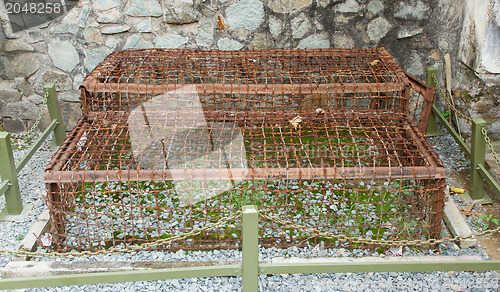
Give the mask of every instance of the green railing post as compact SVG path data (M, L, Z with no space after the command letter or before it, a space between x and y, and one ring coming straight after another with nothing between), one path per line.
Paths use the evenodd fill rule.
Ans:
M51 121L55 119L58 121L58 125L54 128L54 139L50 149L55 149L60 146L65 138L65 129L62 117L60 110L56 89L54 83L46 83L43 88L44 94L47 94L47 106L49 114Z
M253 292L258 291L258 249L258 213L256 207L253 205L243 206L242 225L242 272L243 292Z
M483 119L479 118L472 120L471 147L471 155L470 159L471 163L470 169L471 191L470 197L474 200L479 200L484 199L485 195L483 187L483 179L480 173L479 169L479 165L484 165L485 161L485 157L486 145L483 135L481 131L481 126L486 126L486 123Z
M23 206L21 197L20 190L17 178L17 173L12 151L10 139L10 134L7 132L0 132L0 175L2 180L8 180L10 185L6 191L5 190L6 207L0 214L0 219L5 219L9 215L20 215L23 211Z
M437 126L436 121L436 117L433 111L432 110L429 117L428 128L427 126L426 136L438 136L443 134ZM434 80L433 75L437 76L437 69L433 67L427 67L427 85L431 87L436 87L436 84ZM434 99L434 105L435 103L435 99Z

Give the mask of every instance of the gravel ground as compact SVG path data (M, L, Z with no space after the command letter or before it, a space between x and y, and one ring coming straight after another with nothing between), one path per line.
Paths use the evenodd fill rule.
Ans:
M467 272L433 272L429 273L378 273L286 275L259 276L259 286L261 291L358 291L362 290L379 291L459 291L463 290L488 291L498 291L499 285L498 275L494 272L477 273ZM33 203L33 210L20 222L0 222L1 248L14 249L20 244L22 235L26 233L32 224L45 207L44 199L45 191L43 180L43 173L53 151L48 150L49 140L30 161L19 176L19 181L24 203ZM141 291L145 290L156 291L241 291L241 277L215 277L213 278L185 279L177 280L91 285L75 287L60 287L45 289L32 289L28 291L72 291L76 290L93 291ZM241 252L236 250L192 251L186 252L181 250L177 252L161 252L155 251L138 253L74 259L79 260L101 261L116 260L203 261L219 260L224 261L241 260ZM369 250L323 249L319 246L309 246L302 248L293 247L286 249L271 248L267 249L261 248L259 258L265 260L274 257L299 257L322 256L351 257L368 256L381 257L390 255L375 253ZM468 167L468 163L450 136L432 138L431 142L448 169L448 173L459 172ZM404 247L402 255L475 255L486 259L490 258L481 247L464 250L459 250L455 244L440 245L439 250L419 250ZM451 175L447 178L450 185L457 186L461 182ZM0 269L10 261L10 257L0 257ZM15 158L21 158L23 150L15 150ZM0 199L0 207L4 208L5 202L3 195ZM69 259L57 259L63 261Z

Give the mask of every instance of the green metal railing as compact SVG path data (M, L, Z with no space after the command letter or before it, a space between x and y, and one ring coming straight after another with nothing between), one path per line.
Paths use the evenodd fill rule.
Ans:
M492 202L491 198L487 195L484 189L484 181L488 184L497 197L500 197L500 185L488 171L485 166L486 142L489 138L485 134L486 123L482 118L475 119L467 118L471 123L472 127L471 140L471 147L466 143L454 127L442 113L434 104L432 108L432 114L429 121L429 126L427 131L429 136L434 136L438 131L436 125L436 117L447 130L458 144L471 163L470 168L470 179L471 183L470 194L471 199L478 200L483 204ZM439 87L436 81L436 76L437 70L432 67L427 67L427 82L429 86L435 87ZM454 106L448 104L450 110L454 110ZM446 103L447 99L443 97Z
M52 148L54 148L61 145L65 137L64 127L62 117L60 110L54 83L46 83L43 88L45 101L47 105L51 122L45 130L31 146L16 165L12 153L11 139L10 141L11 134L7 132L0 132L0 176L2 180L0 184L0 195L5 193L6 207L0 214L0 220L4 219L8 219L13 216L20 215L28 211L23 205L19 186L17 178L18 174L23 168L51 133L54 132L54 138ZM43 106L37 120L39 121L43 113ZM36 123L32 130L36 127Z
M3 279L0 282L0 289L12 289L78 285L142 281L151 281L186 278L233 276L242 276L243 291L258 291L258 276L272 274L298 274L321 273L358 273L381 272L417 272L440 271L493 271L500 270L500 260L451 260L443 261L443 257L438 257L434 260L411 262L406 261L396 262L311 262L306 259L299 259L292 264L284 263L259 263L258 242L258 234L259 214L255 206L244 206L242 216L242 263L211 266L189 267L144 270L138 270L111 272L59 275L39 277Z

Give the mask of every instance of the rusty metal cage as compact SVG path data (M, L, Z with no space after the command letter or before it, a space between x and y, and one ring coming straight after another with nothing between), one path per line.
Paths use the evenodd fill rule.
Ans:
M154 49L121 51L111 54L86 77L81 88L83 115L54 156L46 170L47 197L54 248L58 250L83 249L92 250L140 243L189 231L217 221L246 204L255 204L265 213L287 219L297 224L335 233L378 239L438 237L441 227L445 181L443 165L421 133L426 129L434 94L433 90L401 69L383 48L350 50L338 49L227 51L175 50ZM183 249L238 248L241 243L240 220L160 248ZM329 246L345 244L334 240L317 238L308 233L260 219L260 243L265 246L287 246L322 240Z

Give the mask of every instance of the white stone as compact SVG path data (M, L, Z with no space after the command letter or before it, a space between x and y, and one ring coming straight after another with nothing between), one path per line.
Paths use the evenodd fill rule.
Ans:
M25 119L32 120L36 119L39 113L39 109L36 105L31 102L27 101L19 101L17 102L13 102L6 104L2 111L2 115L5 117L10 117L20 119Z
M137 27L137 31L142 32L152 32L152 22L150 18L148 19L146 19L137 24L136 29Z
M14 40L9 40L5 43L4 50L7 52L22 51L29 52L34 51L34 48L30 45L21 40L17 39L12 39Z
M73 90L79 90L80 86L81 86L84 79L84 76L80 74L78 74L74 77L73 82Z
M163 13L161 6L157 0L131 0L128 8L125 13L130 16L141 17L149 17L147 16L157 17L161 16Z
M402 27L399 31L397 37L398 39L402 39L411 37L422 33L423 32L423 28L415 27Z
M430 9L427 5L420 1L413 1L409 2L403 1L398 4L396 10L394 17L407 20L423 20L426 16Z
M120 5L121 1L119 0L97 0L93 2L93 8L96 10L109 10L116 7Z
M372 0L374 1L370 1L367 6L367 10L373 14L376 14L384 9L384 5L382 1L380 0Z
M378 17L370 22L367 27L367 32L368 36L372 42L377 42L381 40L389 31L392 27L392 26L386 19L382 17Z
M122 18L122 11L118 9L110 9L112 10L102 11L97 11L95 12L97 17L96 19L98 23L120 23Z
M281 34L282 30L282 25L283 25L282 21L278 18L271 15L269 17L269 29L273 37L276 38Z
M415 76L422 76L424 72L424 68L422 64L422 61L420 56L417 52L413 52L409 59L408 57L406 61L408 63L405 67L408 73L409 73Z
M219 41L217 43L219 49L224 50L238 50L242 48L243 46L243 44L235 40L233 40L227 37L226 37L219 39Z
M211 23L206 23L202 25L201 24L198 35L196 38L196 44L202 47L210 47L212 46L214 42L213 33L213 28Z
M124 49L143 49L150 48L154 47L152 42L143 38L144 37L140 34L134 34L128 38L123 48Z
M58 24L55 24L51 27L50 32L52 34L76 34L78 31L78 27L76 24L72 23L64 22L64 21Z
M155 47L160 48L178 48L187 43L189 39L186 37L182 36L178 34L168 34L166 35L160 36L155 39Z
M86 54L86 58L84 63L85 67L88 71L92 71L101 61L111 53L111 50L107 48L103 47L99 47L97 48L89 49Z
M103 37L101 33L97 28L91 27L86 27L83 32L83 35L88 43L93 43L102 44L103 42Z
M268 4L267 4L270 9L277 13L290 13L296 10L298 10L308 6L312 4L312 0L293 0L295 1L289 0L269 0Z
M328 6L331 2L331 0L316 0L316 2L319 6L324 7Z
M131 28L127 25L106 25L108 26L104 26L101 28L101 32L104 34L115 34L125 32L129 30Z
M292 34L294 38L302 38L309 30L311 26L309 21L306 15L302 14L297 17L293 18L291 21Z
M195 10L191 7L184 7L180 6L182 7L171 7L165 11L164 18L164 22L171 24L187 24L191 23L198 22L200 18L200 13L196 10Z
M357 0L347 0L346 2L339 5L335 8L336 11L344 13L355 13L359 11L360 11L361 7L356 1Z
M227 21L229 29L233 30L242 29L253 30L259 27L262 23L264 19L264 10L262 2L257 0L242 0L233 4L226 9Z
M87 7L84 7L78 19L78 22L77 22L80 27L85 27L86 24L90 13L91 11L91 7L85 6Z
M353 48L354 46L354 41L350 35L345 33L338 33L340 34L335 34L333 37L334 42L334 47L337 48Z
M63 92L58 94L58 99L62 101L69 102L79 102L80 100L80 93L77 91L75 91L71 90L73 91L69 91Z
M327 35L323 33L324 34L315 34L308 37L300 41L298 48L308 48L312 49L317 48L326 48L330 47L330 41Z
M23 77L28 78L33 75L37 71L38 71L41 66L40 57L37 53L25 53L23 54L17 54L12 60L11 64L13 72Z
M67 41L61 41L55 40L48 44L48 53L55 67L67 72L71 72L76 66L79 62L79 56L77 51L71 43Z

